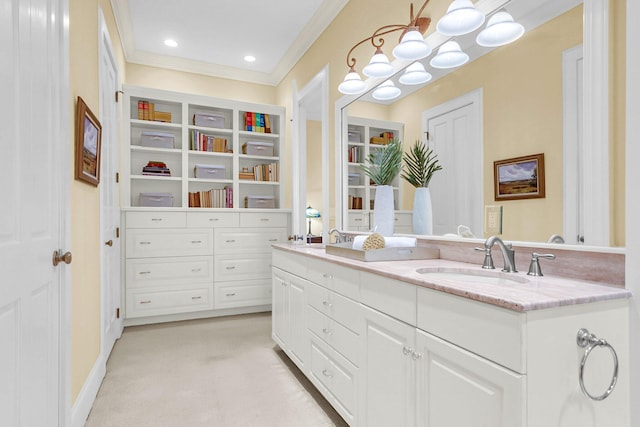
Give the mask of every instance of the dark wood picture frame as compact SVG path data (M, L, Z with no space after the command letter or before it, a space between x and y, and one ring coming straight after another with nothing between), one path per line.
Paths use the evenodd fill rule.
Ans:
M494 189L496 201L525 199L540 198L545 198L545 184L544 153L531 155L497 161L494 161Z
M86 182L95 186L99 185L100 175L101 147L101 140L102 128L100 123L79 95L77 101L76 113L75 144L75 178Z

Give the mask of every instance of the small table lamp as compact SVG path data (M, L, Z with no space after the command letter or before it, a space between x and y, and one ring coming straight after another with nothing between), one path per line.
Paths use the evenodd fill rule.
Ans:
M321 214L315 209L310 206L309 205L306 209L306 217L308 220L308 235L311 235L311 219L314 218L320 218Z

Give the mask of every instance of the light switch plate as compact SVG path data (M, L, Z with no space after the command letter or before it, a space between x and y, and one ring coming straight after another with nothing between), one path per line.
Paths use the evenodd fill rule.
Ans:
M502 234L502 218L503 206L499 205L485 205L485 222L484 227L485 235L498 235Z

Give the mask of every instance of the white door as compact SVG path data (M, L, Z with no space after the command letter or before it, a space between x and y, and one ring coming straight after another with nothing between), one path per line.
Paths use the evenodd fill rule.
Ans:
M104 243L101 254L101 354L107 360L116 339L120 337L123 327L120 315L121 290L120 249L119 229L120 225L119 194L116 176L119 166L119 147L120 117L119 110L115 95L119 88L119 81L117 68L104 18L100 12L101 31L100 62L100 119L103 131L102 138L101 173L100 193L101 199L101 236Z
M289 310L288 289L288 283L289 277L287 273L274 269L272 275L272 337L284 351L288 344L288 331L289 321L288 314Z
M482 219L483 215L482 137L481 116L481 91L475 91L423 112L423 130L428 132L428 144L434 150L443 169L434 174L430 186L433 210L433 231L435 235L457 232L458 225L467 225L477 237L483 237Z
M0 420L1 426L56 426L65 424L65 358L59 355L65 348L67 329L61 334L61 318L66 319L64 286L69 268L63 263L55 267L51 260L55 249L66 251L64 225L66 218L67 194L64 190L70 170L68 162L70 138L69 131L69 96L65 62L68 57L63 48L68 33L64 26L66 6L65 0L27 0L23 1L3 1L0 16L0 115L2 122L0 129L0 264L2 275L0 282Z
M369 427L410 427L415 425L415 364L412 359L415 336L415 328L362 305L364 320L364 326L361 332L361 347L360 386L359 395L361 400L358 413L361 425Z
M417 351L420 355L419 359L417 397L418 427L442 427L463 426L486 427L510 427L526 425L526 415L524 398L525 386L525 377L419 330L416 339Z

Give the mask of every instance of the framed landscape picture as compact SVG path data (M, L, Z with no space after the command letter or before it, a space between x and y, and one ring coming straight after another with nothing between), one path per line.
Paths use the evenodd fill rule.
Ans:
M99 185L100 171L101 136L102 130L101 125L96 117L91 111L79 95L77 99L76 124L75 147L75 178L89 183L96 186Z
M502 160L494 162L494 178L495 200L509 200L539 198L545 198L545 192L544 153Z

